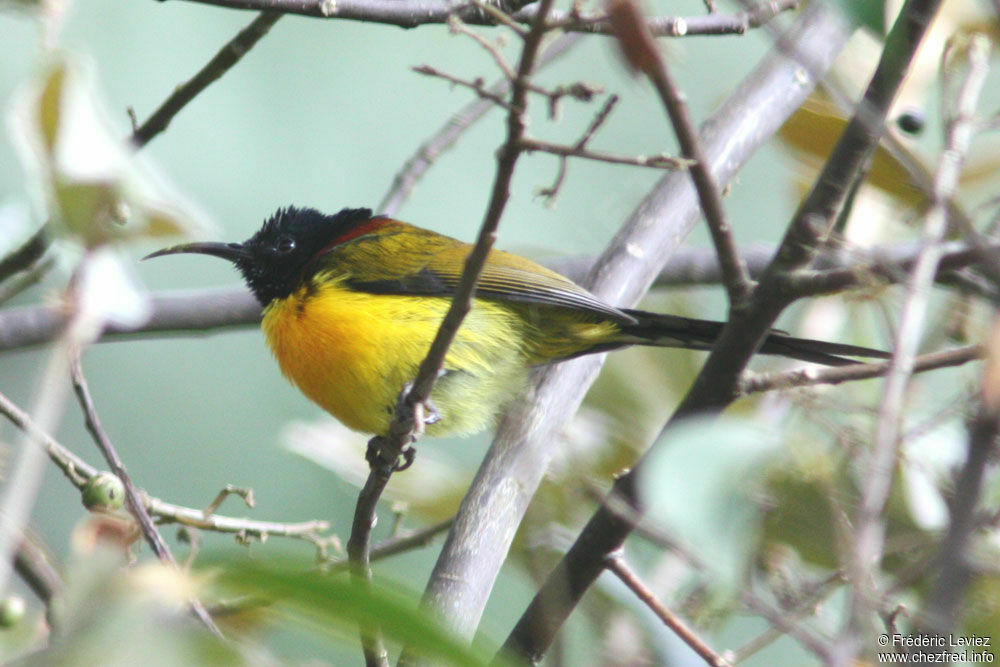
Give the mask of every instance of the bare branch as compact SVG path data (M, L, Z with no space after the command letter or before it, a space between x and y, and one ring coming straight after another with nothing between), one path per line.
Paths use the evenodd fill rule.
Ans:
M461 636L472 636L522 515L546 468L549 453L565 420L572 414L598 371L603 358L595 356L563 363L541 372L528 395L503 418L497 436L460 508L425 595L437 609L447 610L447 625ZM744 82L709 122L713 139L705 146L720 182L727 182L764 138L768 137L807 94L813 74L823 72L846 38L844 26L817 4L806 10L795 33L786 46L803 57L806 64L777 49ZM639 206L584 283L598 296L626 306L637 301L696 221L697 199L687 175L667 174ZM508 640L507 647L529 659L539 658L562 616L550 624L549 605L536 601ZM582 582L591 574L557 572L552 576L562 582ZM587 587L571 584L573 599ZM474 558L470 558L468 543L477 545Z
M210 531L251 536L263 540L270 536L288 537L302 539L316 544L319 533L329 529L329 523L324 521L312 521L297 523L271 522L229 517L216 514L206 516L203 510L179 506L140 492L143 503L150 513L162 522L168 522ZM74 486L82 490L88 480L100 472L39 428L29 416L0 392L0 413L20 429L28 434L41 445L52 462L56 464Z
M407 0L388 3L377 0L240 0L190 0L194 2L232 9L270 11L308 16L315 18L352 20L393 25L405 28L414 28L422 25L446 23L453 14L467 24L492 26L501 23L491 13L484 11L474 2L457 6L445 0ZM745 11L729 14L717 12L706 15L689 17L658 17L648 19L649 31L656 36L715 35L743 34L748 30L764 25L778 14L796 7L799 0L763 0ZM585 17L574 12L552 11L546 26L576 32L612 34L605 13ZM519 0L501 5L515 22L528 25L533 22L538 12L538 4Z
M510 99L507 118L507 137L498 154L496 174L489 204L475 244L465 261L465 267L449 307L411 386L403 389L387 433L373 438L370 444L370 474L359 496L348 546L348 553L355 578L370 585L371 573L369 559L371 531L376 519L376 505L400 458L423 428L424 410L444 363L447 352L472 304L475 287L496 237L496 231L507 202L515 165L521 153L519 144L525 128L525 114L529 92L528 79L533 72L546 29L545 20L554 0L541 0L538 15L524 41L516 73L510 84ZM366 662L370 665L382 665L388 661L378 627L362 627L361 633Z
M647 32L637 5L631 0L615 0L611 5L612 21L617 25L619 45L636 68L641 70L650 78L670 118L684 157L694 161L689 170L718 256L731 309L741 310L750 295L752 287L746 268L738 253L718 185L712 173L685 102L664 59Z
M233 67L260 40L281 17L282 13L264 11L220 50L193 78L179 86L142 125L134 129L130 140L135 147L142 147L158 134L165 130L176 114L206 88Z
M126 505L138 524L147 541L160 561L169 566L177 568L177 564L172 555L168 546L155 526L147 511L140 494L132 482L122 462L101 423L91 396L80 362L80 354L78 350L72 356L70 367L74 390L85 415L86 426L115 475L121 480L125 490ZM188 601L193 614L216 636L222 637L222 633L212 619L207 610L198 598L191 596Z
M885 116L930 19L939 5L939 0L909 0L890 33L874 77L859 108L826 165L817 184L796 215L774 261L762 278L748 309L733 312L700 374L664 429L688 416L721 410L735 398L739 375L788 301L769 276L803 266L817 254L823 232L835 218L844 187L870 154L884 128ZM537 661L549 646L559 626L603 569L605 556L619 548L634 526L617 518L602 506L593 516L533 600L505 644L508 650ZM643 457L635 467L616 480L613 492L642 510L637 483L647 458ZM797 49L795 63L799 73L818 71L799 62L803 54Z
M481 78L470 80L465 79L449 74L429 65L420 65L411 68L414 72L425 75L443 79L454 85L468 88L474 91L478 97L504 109L510 110L510 105L507 100L502 97L503 93L498 92L494 92L493 87L488 89L485 85L485 81Z
M850 624L844 631L867 637L871 625L872 601L876 600L872 568L881 562L885 536L882 515L890 494L897 453L899 431L906 391L911 377L929 303L930 289L941 258L940 244L947 231L947 200L956 187L962 164L973 135L972 121L986 75L987 48L978 53L973 40L970 50L970 62L980 59L979 67L972 67L957 100L959 116L950 123L931 194L932 204L925 217L921 240L924 245L909 280L886 382L882 392L873 446L871 450L855 523L854 546L849 559L852 589Z
M713 667L729 667L730 663L717 653L678 616L665 606L628 565L620 552L615 552L608 557L607 566L647 607L653 611L660 620L709 665Z
M832 385L886 376L890 367L890 363L860 363L846 366L829 368L809 367L781 373L757 374L746 374L741 381L739 390L741 395L788 388L822 385ZM979 344L945 351L916 356L914 360L913 373L922 372L961 365L984 358L985 348Z
M377 210L392 216L396 213L417 182L431 165L444 151L452 146L466 129L485 115L494 105L491 99L487 97L472 102L453 115L432 137L422 144L415 155L408 160L401 171L394 176L391 187L378 205ZM536 69L540 69L559 58L578 42L580 35L564 34L551 43L543 52L539 58ZM485 89L490 95L502 98L509 89L509 80L502 78Z

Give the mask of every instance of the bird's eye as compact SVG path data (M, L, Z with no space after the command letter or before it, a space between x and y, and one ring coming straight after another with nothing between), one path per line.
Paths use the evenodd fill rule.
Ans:
M281 238L278 242L276 248L278 252L282 254L286 254L291 252L295 249L296 245L294 239L286 236Z

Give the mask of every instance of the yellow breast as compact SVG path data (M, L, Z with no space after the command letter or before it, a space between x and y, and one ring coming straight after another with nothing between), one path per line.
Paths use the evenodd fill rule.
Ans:
M268 343L283 372L304 394L347 426L366 433L384 433L399 394L405 383L412 381L450 302L448 298L365 294L351 290L336 281L320 281L270 304L265 311L262 326ZM487 426L493 413L514 394L524 378L527 365L518 321L512 312L501 306L478 300L447 355L444 376L439 379L432 397L443 419L428 430L436 435L477 430Z

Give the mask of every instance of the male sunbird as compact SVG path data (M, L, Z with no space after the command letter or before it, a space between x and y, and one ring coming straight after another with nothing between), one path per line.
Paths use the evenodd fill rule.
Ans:
M413 379L449 306L471 245L358 207L329 215L310 208L279 208L250 239L242 243L190 243L159 250L146 258L178 253L208 254L232 261L263 308L262 330L283 372L309 398L353 430L385 436L400 391ZM478 284L473 307L457 333L431 397L439 417L426 431L432 435L467 433L486 428L522 386L532 367L635 344L709 350L722 329L723 323L613 307L561 275L520 256L492 250ZM854 363L843 356L886 357L886 353L858 346L797 338L774 332L768 336L758 351L826 365Z

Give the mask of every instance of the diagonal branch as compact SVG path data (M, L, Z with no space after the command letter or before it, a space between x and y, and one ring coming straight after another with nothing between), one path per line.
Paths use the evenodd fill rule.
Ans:
M115 475L121 480L125 490L125 498L127 507L139 525L143 534L160 561L169 566L176 568L177 564L172 555L168 546L160 534L149 515L138 491L132 482L121 459L102 426L90 393L89 388L81 367L79 351L75 351L72 355L70 367L74 390L85 415L86 426ZM188 600L193 614L216 636L221 637L221 633L201 601L192 595Z
M853 174L864 165L884 129L886 114L916 49L940 0L909 0L891 30L875 74L862 101L811 192L795 216L775 258L764 275L747 310L733 311L706 363L664 430L692 415L721 410L735 399L740 373L789 300L780 291L772 276L804 266L818 251L828 227L832 224ZM620 518L602 506L593 516L533 600L505 643L505 648L534 661L540 658L551 644L557 630L605 566L605 557L620 547L635 525ZM649 451L633 468L615 481L612 494L631 503L640 517L643 512L637 482ZM800 72L814 70L798 65Z
M143 124L135 128L130 138L131 143L139 149L158 134L165 130L176 114L213 82L217 80L243 58L281 17L281 13L264 11L230 41L192 78L178 87Z
M689 168L718 257L731 309L743 310L752 288L746 266L739 256L717 182L711 171L683 96L673 79L670 70L647 30L640 11L632 0L614 0L611 5L612 22L616 25L619 45L632 65L650 78L670 118L684 157L693 161Z
M677 615L665 605L626 562L623 555L619 552L615 552L608 557L608 569L620 579L646 606L653 611L660 620L711 667L729 667L731 663L715 651L700 637Z
M411 386L404 388L387 433L374 439L375 451L370 461L371 471L359 497L348 545L348 552L355 578L370 585L371 573L369 562L371 531L376 519L376 505L396 466L397 461L423 427L424 410L445 361L446 355L465 317L471 310L475 287L496 238L499 222L507 203L515 166L521 153L520 140L524 133L529 84L546 30L545 20L554 0L541 0L538 14L525 39L515 76L510 84L510 106L507 118L507 136L497 158L497 169L489 204L475 244L465 261L465 267L451 303ZM378 627L360 629L367 664L384 664L387 660Z
M969 51L970 63L979 65L971 67L958 98L959 117L949 124L945 145L940 158L931 194L932 205L925 216L921 241L923 246L907 285L907 291L894 344L894 351L880 403L874 441L861 494L854 532L854 547L849 559L852 588L850 625L846 631L867 635L876 597L872 570L881 562L885 536L885 527L881 518L891 491L905 394L912 374L930 300L930 288L941 259L940 244L947 231L947 199L955 191L963 162L973 136L973 122L976 108L986 77L988 49L976 49L977 42L982 47L982 40L973 40Z

